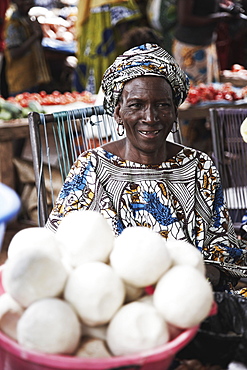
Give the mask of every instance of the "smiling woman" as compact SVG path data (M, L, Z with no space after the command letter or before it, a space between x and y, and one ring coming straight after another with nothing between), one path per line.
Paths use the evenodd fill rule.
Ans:
M237 239L224 201L219 174L211 158L203 152L168 141L167 137L177 119L178 106L185 100L189 87L188 78L175 61L165 50L155 44L145 44L131 49L120 55L106 71L102 81L102 87L105 94L104 107L106 112L114 116L121 134L125 131L125 137L81 154L71 169L63 186L46 226L55 232L64 216L71 212L81 210L94 210L104 215L117 237L125 228L140 226L151 228L166 239L171 238L187 241L200 251L207 263L218 263L223 278L217 281L217 289L228 289L237 283L238 277L245 275L240 266L246 266L246 253L241 241ZM233 274L229 264L236 267Z
M115 151L118 156L124 159L128 159L134 162L153 165L158 164L169 158L170 154L167 153L167 146L166 139L172 128L174 122L177 116L177 110L173 102L173 96L171 87L165 79L155 76L146 76L131 80L126 83L114 115L116 120L120 125L123 121L126 132L126 138L120 142ZM173 148L174 154L181 150L179 146L169 143L169 151ZM113 146L115 146L112 142L103 147L108 151L112 151Z

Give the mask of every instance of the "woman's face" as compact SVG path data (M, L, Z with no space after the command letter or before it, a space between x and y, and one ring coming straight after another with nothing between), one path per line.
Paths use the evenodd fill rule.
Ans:
M136 78L127 82L124 87L120 100L115 110L115 117L116 121L122 120L126 131L126 138L125 159L141 163L151 163L156 164L162 162L167 158L166 145L166 139L172 128L173 124L177 117L177 110L174 104L171 87L164 77L146 76Z

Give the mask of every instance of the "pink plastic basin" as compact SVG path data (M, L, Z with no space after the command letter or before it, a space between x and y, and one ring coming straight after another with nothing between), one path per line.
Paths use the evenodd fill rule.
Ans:
M160 347L134 355L108 358L87 358L83 359L77 357L57 355L49 355L28 350L25 349L5 335L0 331L0 370L52 370L56 369L73 370L114 370L118 369L139 370L165 370L169 368L177 352L187 345L194 337L200 326L196 326L183 332L173 340ZM209 315L215 314L217 310L215 303ZM3 292L3 288L1 282L1 271L0 273L0 296Z

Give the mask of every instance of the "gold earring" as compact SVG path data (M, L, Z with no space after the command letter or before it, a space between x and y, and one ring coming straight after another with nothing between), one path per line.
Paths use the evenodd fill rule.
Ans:
M118 123L117 130L118 136L123 136L124 134L124 126L122 120L119 120Z
M177 121L178 120L174 121L173 126L173 130L172 128L171 133L175 133L179 131L179 125ZM174 125L175 123L175 127Z

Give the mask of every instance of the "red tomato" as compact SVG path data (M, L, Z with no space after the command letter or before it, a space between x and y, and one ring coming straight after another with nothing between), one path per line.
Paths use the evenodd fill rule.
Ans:
M232 93L228 93L228 92L224 94L224 99L230 101L234 100L233 99L232 95L230 94Z
M65 99L66 97L67 103L72 103L76 101L75 97L73 97L73 95L69 92L65 92L64 95Z
M54 100L53 97L50 96L50 95L46 95L48 96L43 97L42 101L42 105L52 105L54 104Z
M196 104L200 101L199 94L196 88L195 87L191 87L193 88L190 88L187 99L188 102L192 104Z
M39 93L33 93L31 94L30 95L29 100L33 100L38 101L41 105L42 99L42 98Z
M20 107L27 108L28 106L29 100L24 98L18 103L22 106Z
M60 96L61 94L59 91L55 90L54 90L51 95L56 96Z
M215 100L223 100L224 99L224 95L223 92L220 91L219 90L215 96Z
M60 98L60 103L61 105L65 105L68 104L68 100L66 96L61 95Z
M72 95L75 99L79 97L77 96L80 96L80 93L77 91L72 91L71 95L72 93Z
M22 94L25 99L28 99L29 98L31 94L28 92L23 92Z
M46 91L42 90L43 91L39 91L41 92L39 93L42 98L46 96L47 95Z
M15 97L8 97L7 101L15 103L13 102L16 102Z
M15 101L17 102L21 102L22 101L24 97L23 94L17 94L15 97Z

